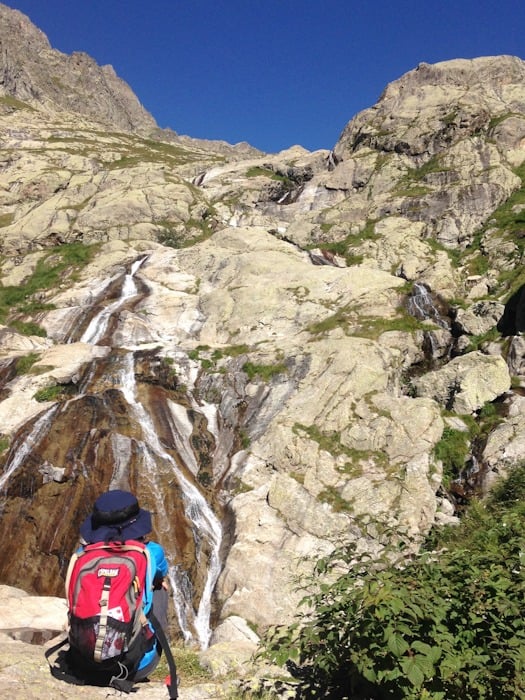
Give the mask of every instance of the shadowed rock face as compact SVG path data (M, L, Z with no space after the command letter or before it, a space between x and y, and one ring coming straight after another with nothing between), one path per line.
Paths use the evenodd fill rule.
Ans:
M525 330L525 283L513 294L507 302L502 316L497 324L498 331L504 336L509 336L516 335Z
M143 476L143 433L120 390L111 387L115 358L100 363L91 380L96 393L89 391L60 405L50 416L42 437L36 443L9 481L0 526L0 537L5 544L0 565L0 579L14 584L23 580L25 588L47 594L58 594L62 592L64 574L72 544L77 540L79 523L91 512L92 503L101 492L110 488L128 488L136 492L144 506L153 512L155 527L154 535L161 536L170 551L175 551L195 582L197 599L201 588L195 553L195 543L181 506L181 492L168 465L157 460L157 486L162 496L162 504L158 503L159 494ZM165 447L180 462L163 415L167 413L166 400L169 390L145 385L140 391L159 419L158 433ZM195 440L213 453L213 440L203 425L195 428ZM34 421L13 438L15 445L24 444L24 434L31 434ZM165 523L161 515L163 508L174 515Z

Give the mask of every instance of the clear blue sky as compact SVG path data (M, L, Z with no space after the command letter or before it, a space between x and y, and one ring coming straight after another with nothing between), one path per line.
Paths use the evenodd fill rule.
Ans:
M53 47L63 52L86 51L100 64L112 64L118 75L126 81L161 127L170 127L178 133L200 138L221 139L234 143L245 141L269 153L299 143L310 150L333 147L346 123L361 110L375 103L386 85L423 61L430 63L455 58L508 54L525 58L525 0L293 0L6 0L4 4L23 11L48 37Z

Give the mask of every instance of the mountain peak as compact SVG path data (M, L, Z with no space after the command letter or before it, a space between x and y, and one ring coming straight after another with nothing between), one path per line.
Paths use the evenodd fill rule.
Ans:
M34 25L26 15L0 3L0 93L28 103L34 107L53 112L67 111L80 114L118 130L137 132L149 131L157 126L154 118L147 112L129 86L117 76L112 66L99 66L94 59L84 52L74 52L68 55L52 48L45 34Z

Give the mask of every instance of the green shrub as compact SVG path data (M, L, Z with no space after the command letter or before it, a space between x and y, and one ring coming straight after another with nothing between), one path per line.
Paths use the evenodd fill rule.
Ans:
M441 438L436 444L433 451L435 458L442 461L445 486L449 483L451 479L456 478L464 466L468 455L470 451L470 436L468 431L459 430L446 426L443 431Z
M477 700L525 698L525 620L522 612L525 595L525 469L515 468L487 505L477 504L471 507L461 524L438 533L418 555L403 556L403 546L411 543L402 537L392 538L381 560L372 561L370 555L359 553L355 545L348 545L319 561L309 584L311 591L301 603L309 612L290 626L276 628L267 636L261 654L272 661L287 666L299 680L301 699L321 698L362 700L366 698L382 699Z
M34 395L35 400L39 402L53 401L57 401L63 398L65 391L64 387L60 385L54 385L47 387L43 388L37 391Z

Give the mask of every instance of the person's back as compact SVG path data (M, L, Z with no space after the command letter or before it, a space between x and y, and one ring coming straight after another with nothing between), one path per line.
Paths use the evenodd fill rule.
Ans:
M158 664L162 651L158 637L167 627L168 594L165 579L168 567L163 548L157 543L146 539L152 528L150 512L140 508L135 496L127 491L113 490L101 495L95 503L91 514L80 526L81 546L71 559L66 582L69 614L69 641L68 664L73 672L96 684L109 685L123 688L130 683L145 679Z

